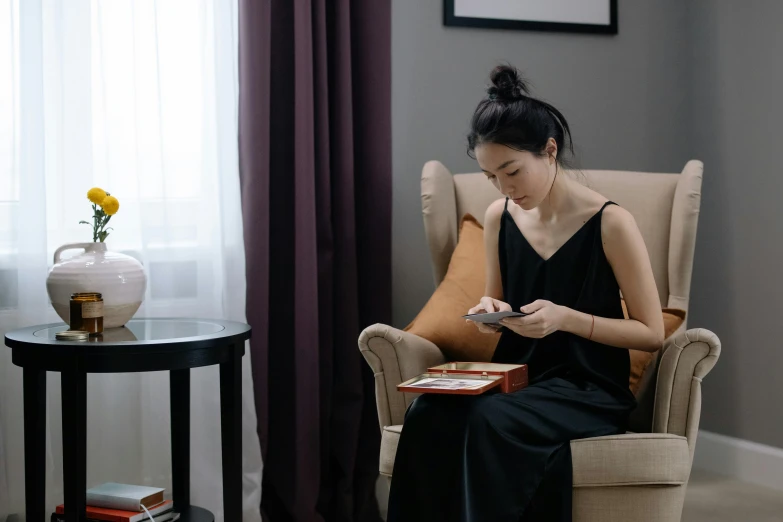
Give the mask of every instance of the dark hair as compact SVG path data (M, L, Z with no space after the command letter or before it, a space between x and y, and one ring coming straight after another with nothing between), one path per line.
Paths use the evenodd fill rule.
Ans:
M468 138L468 154L475 159L474 152L475 147L483 143L494 143L504 145L516 150L530 152L537 155L543 155L549 137L554 139L558 148L558 163L567 164L563 153L570 152L573 156L573 144L569 125L560 111L548 103L530 96L529 86L517 69L509 65L501 65L494 68L490 76L492 86L487 89L488 96L478 104L471 121L471 128Z

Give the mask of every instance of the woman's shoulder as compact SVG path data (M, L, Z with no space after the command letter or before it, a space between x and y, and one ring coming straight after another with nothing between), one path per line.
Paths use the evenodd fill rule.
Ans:
M641 237L641 233L633 216L628 210L616 204L609 204L604 209L601 218L601 236L604 247L604 251L609 259L627 252L629 248L634 248L638 243L637 239Z
M506 198L501 198L492 202L488 207L485 213L484 220L484 229L498 227L502 216L506 207Z
M606 204L601 217L602 231L604 235L609 234L611 235L632 229L638 228L633 216L628 210L613 202L613 204ZM606 203L611 203L608 199Z

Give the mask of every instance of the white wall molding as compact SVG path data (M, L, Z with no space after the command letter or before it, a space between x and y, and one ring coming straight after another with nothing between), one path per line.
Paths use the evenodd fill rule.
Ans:
M760 485L769 488L783 491L783 449L715 433L700 430L696 446L693 467L731 477L741 481Z

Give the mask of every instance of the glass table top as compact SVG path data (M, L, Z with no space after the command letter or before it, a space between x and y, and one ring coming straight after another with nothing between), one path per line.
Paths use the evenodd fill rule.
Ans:
M218 333L226 329L223 325L208 321L185 319L139 319L130 321L123 327L107 329L101 334L90 337L88 342L109 342L114 343L119 342L150 341L194 337ZM55 334L69 329L67 325L54 326L56 327L43 328L34 332L33 336L52 340L56 340Z

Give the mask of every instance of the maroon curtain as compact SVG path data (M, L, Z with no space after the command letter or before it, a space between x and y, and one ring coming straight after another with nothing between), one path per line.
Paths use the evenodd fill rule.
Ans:
M380 444L372 374L358 351L357 338L363 326L391 320L390 0L240 0L239 64L240 68L239 119L240 165L247 273L247 318L253 329L251 346L258 424L264 459L263 511L271 522L325 520L339 522L380 520L374 494Z

